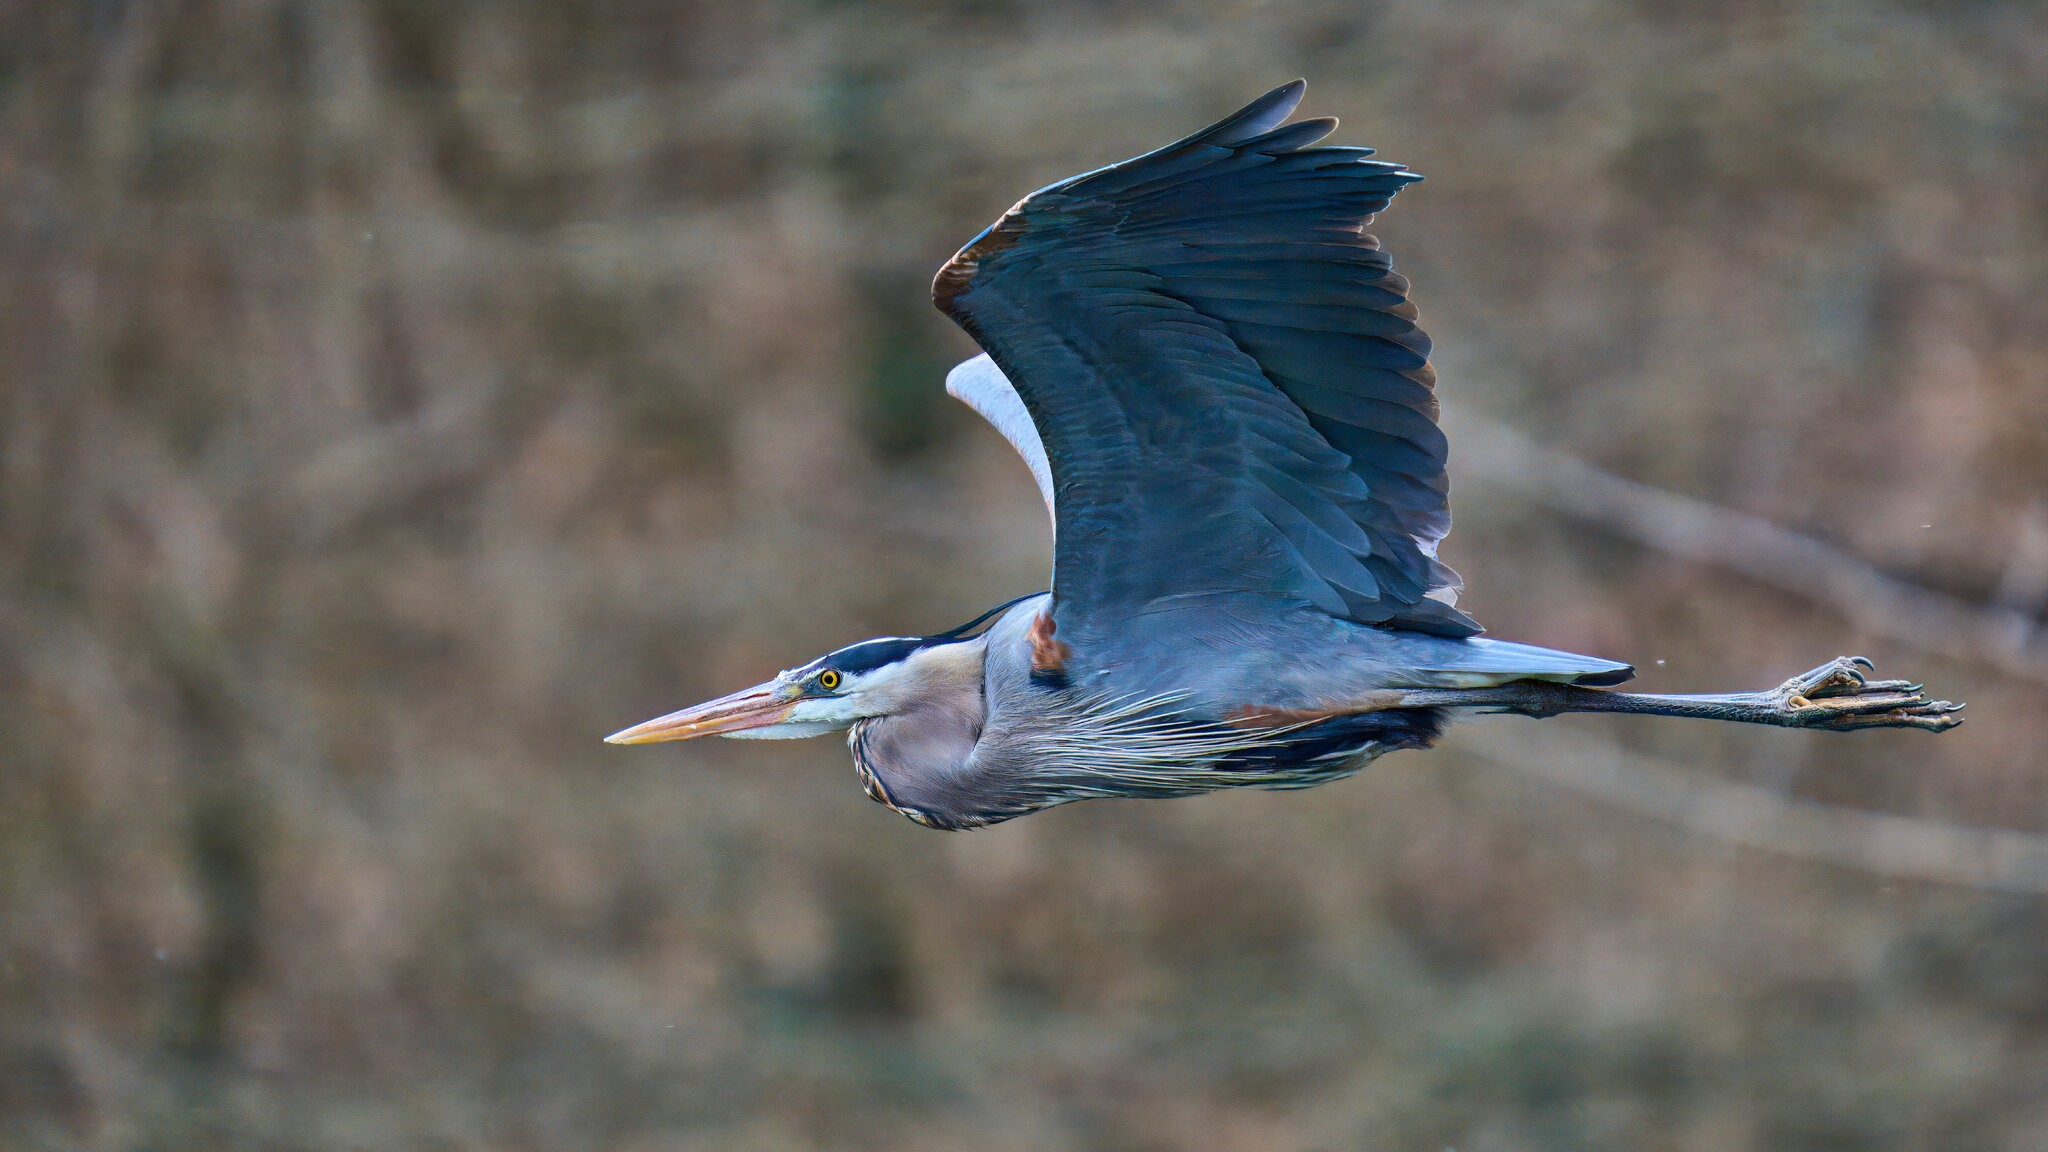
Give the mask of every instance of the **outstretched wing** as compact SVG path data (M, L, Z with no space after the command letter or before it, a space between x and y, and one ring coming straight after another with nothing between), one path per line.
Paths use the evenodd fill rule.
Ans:
M1354 621L1465 637L1480 629L1453 605L1458 579L1434 554L1449 525L1444 439L1438 427L1428 346L1401 278L1364 225L1416 176L1359 148L1312 146L1336 125L1326 118L1282 126L1304 91L1300 80L1271 92L1222 122L1163 149L1052 185L1024 199L947 263L934 282L934 301L978 341L1013 387L1043 446L1057 518L1053 613L1060 640L1079 646L1115 636L1118 620L1205 601L1240 619L1306 607Z

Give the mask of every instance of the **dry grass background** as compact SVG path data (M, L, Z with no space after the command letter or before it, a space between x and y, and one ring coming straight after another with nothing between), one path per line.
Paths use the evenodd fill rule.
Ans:
M1438 340L1448 424L1493 417L1616 473L1770 519L2008 619L2023 655L2048 592L2048 8L1987 0L1251 2L417 4L399 0L97 0L0 6L0 1147L45 1149L1859 1149L2048 1148L2048 899L1815 862L1614 807L1497 755L1552 730L1512 719L1316 793L1086 804L970 835L926 833L863 799L837 742L615 750L597 736L865 635L942 628L1045 579L1045 527L1024 470L938 384L968 346L924 301L930 270L1025 189L1165 141L1298 74L1312 79L1308 108L1430 176L1380 222ZM1458 467L1464 602L1500 635L1637 659L1651 689L1749 688L1852 650L1973 704L1959 733L1829 736L1582 717L1547 722L1699 782L1962 827L2048 832L2048 676L1900 645L1833 603L1654 551Z

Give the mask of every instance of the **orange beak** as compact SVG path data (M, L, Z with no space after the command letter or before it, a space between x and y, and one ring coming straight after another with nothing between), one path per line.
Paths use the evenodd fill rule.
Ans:
M712 701L650 720L607 736L604 741L615 744L639 744L684 740L769 726L784 721L797 705L798 697L789 693L782 683L771 681Z

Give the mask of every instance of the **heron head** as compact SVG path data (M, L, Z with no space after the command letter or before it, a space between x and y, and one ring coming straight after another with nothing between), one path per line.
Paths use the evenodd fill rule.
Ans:
M700 705L662 716L606 737L609 743L634 744L681 740L711 735L753 739L787 739L817 736L840 731L861 720L887 716L916 706L926 695L955 682L970 671L978 682L982 646L967 637L885 637L846 646L758 685Z
M879 719L942 704L956 704L963 695L979 700L985 641L975 629L1027 597L1019 597L957 628L931 636L877 638L843 647L756 686L630 727L605 738L609 743L634 744L681 740L712 735L752 739L785 739L817 736L843 730L862 720Z

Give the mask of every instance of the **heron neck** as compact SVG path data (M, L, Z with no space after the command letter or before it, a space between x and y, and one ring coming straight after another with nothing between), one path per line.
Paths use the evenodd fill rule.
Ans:
M914 698L889 714L859 721L849 732L849 745L863 785L871 798L917 821L940 827L959 827L954 818L968 802L973 787L967 767L983 729L986 711L982 688L980 644L955 655L973 654L972 661L953 658L924 671L915 686Z

